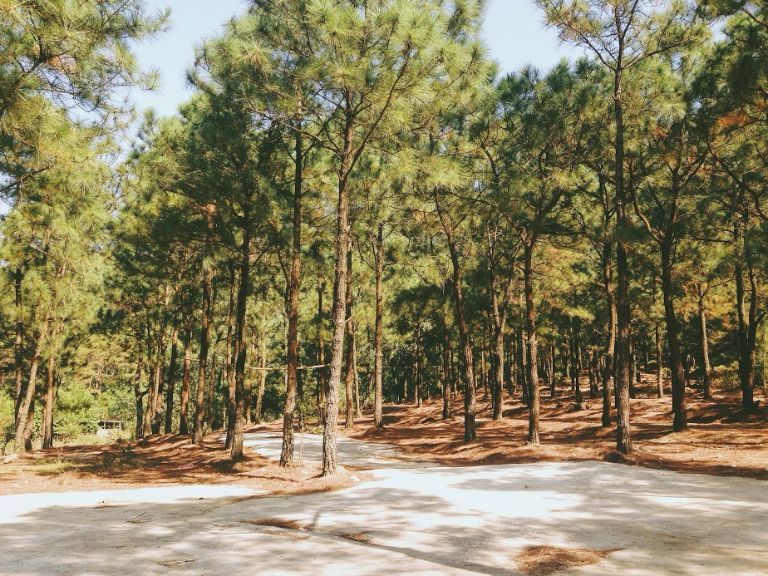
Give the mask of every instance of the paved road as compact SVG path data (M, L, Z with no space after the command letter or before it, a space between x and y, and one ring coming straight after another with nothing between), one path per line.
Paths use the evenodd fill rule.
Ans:
M288 497L264 497L230 485L0 497L0 576L107 575L111 576L264 574L269 575L420 575L519 574L514 558L526 545L614 550L602 563L559 574L686 575L768 575L768 484L758 481L680 474L598 462L452 468L421 464L401 458L395 448L346 440L339 443L342 461L374 469L374 479L340 492ZM270 458L279 452L279 438L266 435L250 435L247 444ZM301 457L310 460L319 459L320 439L306 436Z

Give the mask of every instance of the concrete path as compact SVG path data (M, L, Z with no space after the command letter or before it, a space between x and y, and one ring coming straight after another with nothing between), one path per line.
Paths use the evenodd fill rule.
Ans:
M185 576L253 574L278 575L517 575L516 555L528 545L614 550L601 564L569 570L558 574L584 574L733 576L768 574L768 484L753 480L687 475L599 462L448 468L411 462L399 456L395 448L343 440L339 447L343 463L374 468L374 479L340 492L288 497L261 497L234 486L168 488L145 490L0 497L0 576L112 575L117 576L176 574ZM279 451L279 437L248 436L248 445L271 458ZM319 459L320 438L304 437L303 459Z

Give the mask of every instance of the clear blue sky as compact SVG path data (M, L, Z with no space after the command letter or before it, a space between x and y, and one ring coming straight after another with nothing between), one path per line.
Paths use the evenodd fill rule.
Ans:
M188 98L190 94L185 75L187 68L193 63L194 47L204 39L217 34L221 28L232 16L244 12L248 0L148 0L148 5L154 9L171 8L172 16L170 30L136 49L142 66L158 70L161 76L160 86L154 93L135 93L133 99L140 110L152 107L163 115L173 114L179 104ZM559 44L554 32L545 28L543 24L543 15L531 0L489 0L484 31L485 40L492 56L499 62L502 71L514 71L528 63L545 69L550 67L563 57L575 54L572 50Z

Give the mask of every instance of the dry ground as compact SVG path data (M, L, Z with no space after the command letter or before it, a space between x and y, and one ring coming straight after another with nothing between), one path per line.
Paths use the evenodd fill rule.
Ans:
M232 463L219 435L207 436L203 446L193 445L188 437L172 436L157 436L145 441L94 446L70 446L38 451L21 457L6 464L0 464L0 495L46 492L65 492L75 490L108 490L139 487L200 484L234 484L275 494L297 494L327 491L345 487L354 483L349 473L344 473L333 479L320 478L320 467L315 463L289 469L280 468L276 463L246 448L246 457L242 462Z
M421 409L411 405L385 406L384 429L374 430L370 415L356 423L355 429L344 433L361 440L394 444L407 453L428 458L443 465L456 466L554 461L576 461L622 459L613 451L615 444L615 427L601 427L601 398L589 398L589 390L585 391L583 409L576 409L570 390L560 389L558 397L551 399L548 391L542 388L541 427L541 447L527 446L528 410L518 399L505 398L504 420L492 421L489 402L482 390L478 392L478 439L466 444L463 439L463 400L459 397L453 401L453 419L442 420L442 400L427 401ZM760 410L746 415L741 409L739 393L718 393L712 401L705 401L698 390L689 390L688 403L689 430L679 433L672 433L671 398L653 398L650 378L645 387L638 389L638 398L631 401L632 427L635 452L629 462L649 467L695 473L768 479L768 415L763 394L756 394L761 401Z

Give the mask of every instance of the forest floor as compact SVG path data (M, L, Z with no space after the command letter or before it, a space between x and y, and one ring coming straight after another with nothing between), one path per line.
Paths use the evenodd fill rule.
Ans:
M376 576L383 574L407 574L411 576L458 576L483 575L514 576L601 576L608 573L629 576L749 576L768 573L768 501L764 481L671 472L606 462L543 462L517 465L445 466L405 455L395 446L343 438L339 443L340 462L369 469L366 480L345 489L322 493L267 495L236 485L188 485L153 488L0 496L0 576L123 576L236 574L246 566L251 574L275 576ZM280 434L269 432L250 433L246 437L247 446L260 457L273 459L280 453ZM303 433L297 446L304 464L317 465L320 461L322 437Z
M276 463L246 448L243 462L233 463L229 457L229 451L224 449L221 434L210 434L202 446L193 445L188 437L165 435L138 442L120 442L110 445L94 445L68 446L36 451L18 458L7 458L8 462L0 465L0 495L46 492L65 492L75 490L105 490L153 486L157 487L196 484L215 485L232 484L271 494L294 494L335 490L353 484L359 476L346 473L332 479L319 478L321 467L315 463L306 463L291 469L280 468Z
M541 446L527 446L528 411L518 398L505 398L504 420L492 421L490 402L482 390L478 391L477 440L465 444L463 425L463 400L459 397L452 402L453 418L442 419L442 399L427 400L421 408L410 405L390 405L384 407L384 429L373 429L371 414L356 421L355 429L342 432L349 437L372 442L382 442L394 445L407 454L448 466L464 466L482 464L514 464L553 461L625 460L615 452L615 426L606 429L601 426L602 398L590 398L586 387L581 408L577 408L571 390L560 389L557 398L549 398L549 391L542 388L541 413ZM635 453L625 463L683 472L768 479L768 407L762 392L755 393L761 409L747 414L741 409L739 392L716 393L712 401L705 401L697 389L688 390L688 430L678 433L672 433L671 397L657 399L650 376L638 390L637 398L631 401L631 424Z

